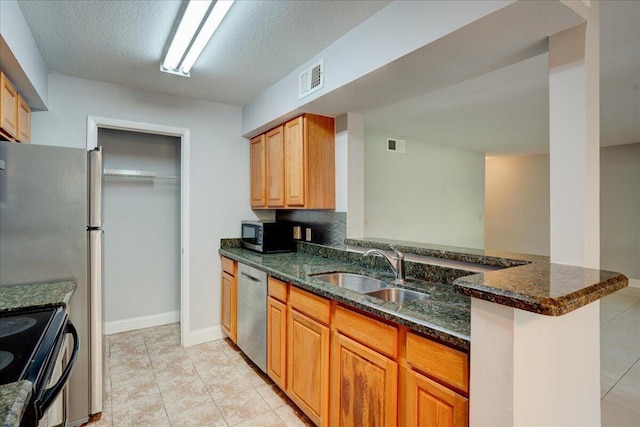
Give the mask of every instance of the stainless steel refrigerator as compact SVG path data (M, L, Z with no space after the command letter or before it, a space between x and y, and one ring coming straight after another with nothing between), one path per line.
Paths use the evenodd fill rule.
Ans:
M87 421L89 417L102 411L102 351L101 262L102 258L101 199L102 163L100 151L0 142L0 286L72 280L78 284L70 305L70 317L78 331L81 345L78 359L70 380L67 425L78 425Z

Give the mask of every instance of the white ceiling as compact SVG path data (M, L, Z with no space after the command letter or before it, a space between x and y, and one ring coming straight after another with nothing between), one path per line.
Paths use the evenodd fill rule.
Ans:
M50 72L227 104L242 106L307 60L386 5L390 1L275 1L237 0L192 69L190 78L171 75L159 71L160 60L182 3L174 0L82 1L47 1L21 0L19 4Z
M51 72L210 101L242 106L304 62L386 5L389 1L323 1L301 0L275 1L237 0L229 13L187 78L160 73L159 62L182 2L173 0L117 1L45 1L23 0L19 4ZM482 71L483 75L469 79L464 70L441 70L443 82L436 89L424 84L418 91L411 82L424 81L424 60L401 59L402 64L388 66L365 77L340 94L319 98L317 104L329 113L356 112L364 116L365 126L385 131L391 137L416 139L494 154L528 154L548 151L548 100L547 57L544 46L531 46L535 56L500 69ZM640 142L640 1L601 1L601 132L603 145ZM420 54L438 58L438 46L424 48ZM390 96L388 90L399 81L406 85ZM366 84L375 80L375 88Z
M387 105L364 105L359 111L363 116L366 127L387 132L389 137L415 139L471 150L485 152L492 155L531 154L548 152L549 129L548 86L548 55L544 53L521 62L436 91L415 93L404 100ZM607 146L640 142L640 1L611 1L600 2L601 20L601 146Z

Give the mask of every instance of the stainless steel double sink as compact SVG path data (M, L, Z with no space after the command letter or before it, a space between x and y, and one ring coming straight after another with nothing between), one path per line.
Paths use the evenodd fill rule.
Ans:
M359 293L367 295L384 301L397 302L403 303L418 300L423 300L429 298L428 294L391 286L384 281L371 277L359 274L340 272L334 272L330 273L322 273L311 275L316 279Z

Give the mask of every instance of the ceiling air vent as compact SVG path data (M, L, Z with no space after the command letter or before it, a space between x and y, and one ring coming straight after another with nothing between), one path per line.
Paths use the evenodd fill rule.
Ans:
M405 141L403 140L388 138L387 141L387 151L395 152L400 153L405 153Z
M299 75L299 100L320 89L324 87L324 63L322 59L307 69L303 70Z

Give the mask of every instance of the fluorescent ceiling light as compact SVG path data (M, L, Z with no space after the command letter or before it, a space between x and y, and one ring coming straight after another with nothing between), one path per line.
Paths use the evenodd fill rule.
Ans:
M163 71L189 77L191 68L233 4L234 0L217 0L212 7L213 0L190 0L182 17L180 23L160 68Z

